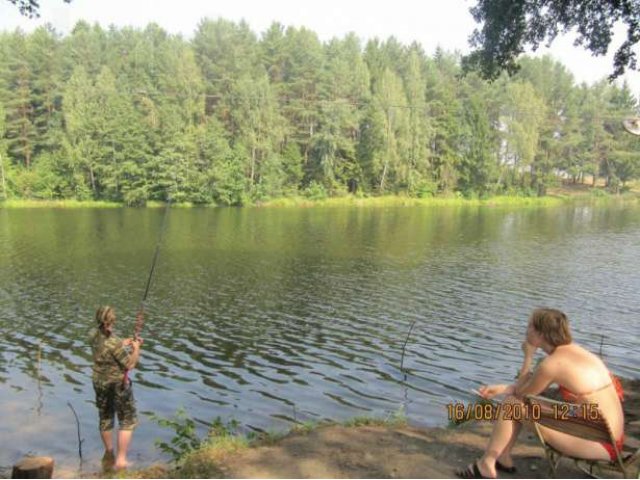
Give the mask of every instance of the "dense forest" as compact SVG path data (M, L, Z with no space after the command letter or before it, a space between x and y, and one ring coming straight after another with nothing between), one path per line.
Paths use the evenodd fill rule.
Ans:
M21 31L0 33L0 198L107 200L135 205L166 199L169 191L176 201L240 205L276 197L302 195L317 199L326 196L400 194L421 197L451 193L472 197L500 194L543 195L548 187L559 182L590 182L601 176L611 191L621 191L629 180L640 177L640 140L621 129L622 118L637 114L637 100L628 87L603 82L577 85L571 73L553 58L521 58L517 75L504 75L489 84L474 73L461 74L460 55L436 49L430 57L419 44L403 45L393 38L362 43L354 34L322 43L313 31L274 24L259 36L245 23L204 19L189 41L151 24L144 29L104 27L79 22L66 37L47 26L27 34Z

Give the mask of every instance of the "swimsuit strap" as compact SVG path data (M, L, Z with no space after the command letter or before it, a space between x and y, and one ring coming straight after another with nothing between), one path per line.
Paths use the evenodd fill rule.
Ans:
M562 385L559 385L560 392L562 396L565 401L572 401L576 399L589 396L593 394L601 391L614 384L610 382L605 385L596 389L583 393L575 393L568 389Z
M574 395L578 398L586 397L598 392L602 391L609 387L613 385L613 382L608 382L608 383L598 388L588 392L577 394Z
M609 374L611 381L605 385L599 388L583 394L576 395L576 397L585 397L590 395L601 391L609 387L609 386L613 386L616 393L620 401L624 401L624 393L622 385L619 379L613 374L610 371Z

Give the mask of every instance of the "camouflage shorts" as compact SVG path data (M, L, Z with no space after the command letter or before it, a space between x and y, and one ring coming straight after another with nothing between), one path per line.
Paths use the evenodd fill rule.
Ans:
M123 386L122 382L112 383L100 383L94 381L93 385L96 395L96 403L99 413L99 427L100 431L108 431L113 429L114 425L114 416L117 414L120 430L133 430L138 423L134 395L131 381L127 386Z

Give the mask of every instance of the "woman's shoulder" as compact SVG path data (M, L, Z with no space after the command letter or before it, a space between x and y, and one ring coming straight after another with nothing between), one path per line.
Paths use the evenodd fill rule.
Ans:
M123 340L119 337L118 336L111 334L105 341L105 346L110 349L122 348Z
M547 358L550 365L555 365L564 370L566 369L562 367L569 367L571 371L580 370L591 375L608 375L608 370L602 359L579 344L573 343L557 349L554 353Z

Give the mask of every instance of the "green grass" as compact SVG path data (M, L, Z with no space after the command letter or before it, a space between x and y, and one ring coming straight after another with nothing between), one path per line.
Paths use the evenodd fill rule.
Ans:
M307 421L298 424L294 426L291 430L292 433L307 434L321 426L328 425L331 423L325 422Z
M418 198L401 195L369 196L349 195L319 199L312 199L301 196L285 197L262 201L246 205L249 208L267 208L360 207L397 207L414 206L437 207L441 206L456 207L480 206L487 207L550 207L575 202L594 202L598 203L609 202L627 202L640 200L640 194L634 190L618 195L610 194L601 189L572 195L548 195L543 197L511 196L504 195L481 199L477 198L466 198L459 195L446 195L424 198ZM124 203L98 201L12 199L0 201L0 208L14 209L25 208L116 208L125 207ZM200 205L189 202L173 203L171 208L218 207L214 204ZM147 201L146 208L163 208L167 203L159 201Z
M123 206L121 203L100 201L57 200L16 199L8 199L0 202L0 208L14 209L27 208L62 208L66 209L85 208L119 208Z
M457 195L420 198L390 195L374 197L348 196L336 197L314 200L303 197L291 197L275 199L254 204L258 207L339 207L348 206L371 207L429 206L522 206L526 205L541 206L559 205L567 201L567 198L554 196L538 197L508 196L497 196L485 199L472 198L468 199Z
M118 202L98 201L94 200L83 201L68 199L70 200L53 200L31 199L8 199L0 202L0 208L14 209L27 208L62 208L66 209L83 208L122 208L127 206L124 203ZM151 200L146 203L146 208L165 208L166 202L157 201ZM197 206L190 202L171 203L171 208L192 208ZM208 207L215 207L215 204L205 205Z
M250 443L250 446L259 446L272 445L283 439L285 437L290 434L290 432L284 431L269 430L267 431L258 433L248 436L248 439Z
M347 427L376 426L394 428L402 427L407 425L408 421L405 413L403 407L401 407L396 411L391 413L384 417L357 416L347 420L342 423L342 424Z
M183 208L188 209L197 206L199 207L204 205L195 205L191 202L183 202L177 203L171 202L171 208ZM147 201L145 206L148 208L163 208L166 206L166 202L160 201L151 200ZM206 206L211 207L215 207L215 204L205 205Z
M340 425L349 428L354 428L366 426L374 426L394 428L402 427L407 425L407 420L402 408L384 417L380 418L364 416L355 417L340 423L324 421L319 422L313 421L301 422L288 431L269 431L247 436L243 435L220 435L212 436L205 440L199 448L186 454L178 463L179 467L172 467L168 465L155 465L148 468L127 472L127 478L221 478L225 476L220 466L225 457L247 449L273 445L290 435L305 435L319 428Z

